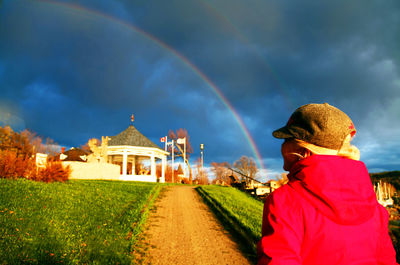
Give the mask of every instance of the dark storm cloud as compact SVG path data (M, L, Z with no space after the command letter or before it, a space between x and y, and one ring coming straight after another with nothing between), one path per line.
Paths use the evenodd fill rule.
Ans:
M354 121L358 130L355 142L365 154L364 158L369 168L379 170L398 169L399 163L385 163L385 157L398 158L400 126L399 122L400 88L399 66L400 54L398 47L400 36L397 26L400 21L400 7L397 1L336 1L332 2L298 1L254 1L250 4L240 0L192 1L86 1L74 5L70 2L5 1L0 11L0 58L1 116L2 122L12 120L21 127L26 126L63 144L71 146L83 144L88 138L117 134L128 126L130 113L135 112L135 124L140 131L156 142L171 129L187 128L197 155L200 142L207 145L206 161L234 161L244 154L254 156L240 127L209 84L187 63L161 44L142 34L129 25L139 28L167 45L186 58L211 80L230 102L244 121L259 149L266 165L272 172L280 172L280 141L271 137L272 131L284 125L296 107L311 102L328 102L344 110ZM370 154L379 149L378 159Z

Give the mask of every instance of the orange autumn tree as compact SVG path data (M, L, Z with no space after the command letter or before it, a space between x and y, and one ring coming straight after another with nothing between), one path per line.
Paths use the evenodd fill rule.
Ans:
M48 163L45 168L37 169L35 161L35 154L38 152L43 152L53 156L57 151L57 144L52 140L48 138L44 144L43 139L31 131L25 130L19 133L12 130L8 125L4 127L0 127L0 178L8 178L12 179L21 178L25 178L33 180L49 182L52 181L63 181L67 180L70 174L70 167L64 168L60 162Z
M174 178L172 175L172 166L168 164L167 163L165 170L165 182L171 183L175 182L176 184L178 177L178 173L179 175L178 169L174 169ZM162 164L157 164L156 166L156 170L157 178L161 178L162 174Z
M0 178L9 178L13 179L20 178L25 178L29 176L31 172L33 172L35 168L35 164L32 158L33 152L33 147L30 143L26 136L22 134L14 132L8 125L4 127L0 127Z
M28 138L27 135L26 137L27 131L25 129L24 133L18 133L13 131L11 127L7 126L3 127L0 127L0 150L3 151L7 150L8 151L14 152L18 157L23 156L28 156L28 157L32 156L34 152L33 147Z

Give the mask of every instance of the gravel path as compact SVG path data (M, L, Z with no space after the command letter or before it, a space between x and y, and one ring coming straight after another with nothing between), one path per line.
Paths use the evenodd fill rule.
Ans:
M192 186L170 186L163 194L156 204L156 211L152 213L148 220L149 226L146 236L146 243L150 246L148 252L145 264L199 264L203 265L210 264L250 264L248 260L240 252L236 243L232 241L230 237L224 229L218 222Z

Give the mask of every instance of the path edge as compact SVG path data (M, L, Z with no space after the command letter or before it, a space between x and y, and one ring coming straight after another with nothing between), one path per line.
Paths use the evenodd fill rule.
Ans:
M202 198L204 202L215 216L219 223L229 232L233 239L239 246L240 250L248 260L251 264L257 264L257 244L255 239L247 233L235 219L216 201L212 198L199 186L195 188L195 189Z
M132 240L130 244L131 264L144 264L147 252L147 248L143 244L143 237L147 228L148 224L147 223L150 211L153 210L155 206L155 202L165 187L162 185L156 184L151 195L146 202L144 206L141 211L141 220L137 223L133 223L131 229L135 236L133 236L134 240Z

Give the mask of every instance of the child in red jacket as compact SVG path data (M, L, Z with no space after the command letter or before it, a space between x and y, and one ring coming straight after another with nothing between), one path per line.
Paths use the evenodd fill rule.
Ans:
M299 264L325 265L336 264L396 264L395 253L388 231L388 214L385 208L378 204L365 164L359 161L359 150L349 143L356 131L350 118L336 107L325 104L308 104L297 109L291 116L286 126L273 132L273 137L285 139L281 149L284 162L284 169L289 171L289 183L276 190L265 201L262 231L262 238L258 244L258 264L280 264L284 265Z

